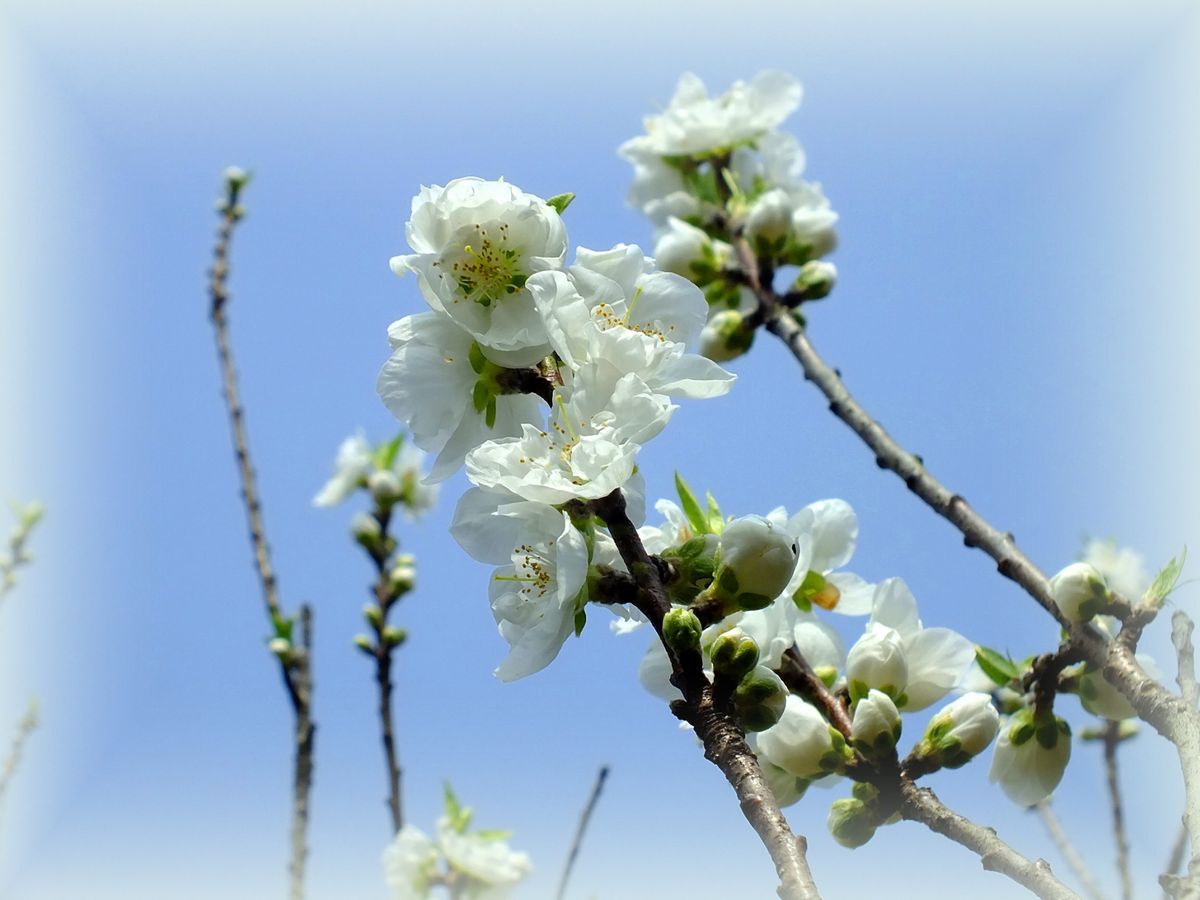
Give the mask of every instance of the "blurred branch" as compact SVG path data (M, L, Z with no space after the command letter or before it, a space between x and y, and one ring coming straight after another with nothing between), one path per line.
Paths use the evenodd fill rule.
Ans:
M17 518L17 522L10 531L5 554L0 557L0 603L17 584L16 571L32 562L33 558L26 546L34 528L43 516L43 509L40 503L35 501L24 505L13 503L12 508Z
M20 764L27 742L39 724L37 705L34 701L30 701L26 713L19 723L8 754L5 759L3 767L0 771L0 805L1 807L12 780Z
M1117 748L1126 736L1121 733L1120 722L1106 720L1101 737L1103 748L1106 779L1112 814L1114 840L1116 851L1116 863L1120 879L1122 900L1131 900L1133 892L1129 856L1129 846L1124 817L1124 810L1118 775Z
M279 600L277 582L264 529L262 511L246 433L244 409L240 399L227 318L230 245L236 224L245 216L239 198L250 177L239 169L228 169L225 174L225 195L218 204L220 221L209 280L210 309L231 432L255 564L261 588L263 603L276 634L271 647L279 661L282 677L293 710L294 728L294 767L291 833L290 897L294 900L302 899L307 852L306 839L312 782L315 727L311 714L313 682L311 669L312 613L308 605L300 607L300 639L297 645L293 633L295 621L285 616Z
M574 838L567 857L556 895L556 900L564 900L571 873L582 844L590 819L597 804L609 772L608 766L601 766L598 772L588 800L581 814Z
M1088 896L1095 900L1106 900L1095 881L1094 877L1070 840L1054 812L1049 800L1043 800L1034 807L1052 841L1068 866L1075 874Z

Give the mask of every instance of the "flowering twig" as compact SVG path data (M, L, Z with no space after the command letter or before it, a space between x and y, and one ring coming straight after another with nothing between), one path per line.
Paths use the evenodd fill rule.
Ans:
M1048 834L1060 854L1079 880L1085 891L1092 900L1105 900L1104 894L1100 890L1086 864L1070 840L1054 812L1049 800L1043 800L1034 806Z
M277 581L271 562L253 466L250 455L226 315L228 301L229 248L235 226L244 214L238 200L249 176L233 168L225 173L225 195L217 207L221 219L209 274L210 316L213 325L228 415L256 569L260 584L263 602L276 634L271 646L279 660L282 677L293 711L294 759L291 833L291 855L289 863L290 896L295 900L302 898L307 851L306 839L312 781L315 726L311 714L313 682L311 668L312 617L309 605L300 606L300 644L291 639L294 621L284 615L279 599Z
M12 528L8 538L6 552L0 556L0 603L17 584L16 574L18 570L32 561L32 556L27 549L28 540L34 528L42 518L43 510L41 504L36 501L25 505L13 503L12 507L18 518L17 524Z
M667 651L673 669L672 682L685 697L671 706L675 714L690 723L704 746L706 758L719 767L736 792L744 814L773 859L780 882L778 895L785 900L815 900L820 897L806 859L807 840L793 834L762 774L758 761L746 742L727 698L721 703L703 670L699 652L683 655L676 653L663 638L663 619L671 607L657 569L645 549L635 527L626 512L624 498L619 490L591 504L592 511L606 523L610 534L638 586L637 607L651 623Z
M12 780L19 766L26 745L29 739L38 726L39 722L36 703L31 701L24 716L19 723L8 754L0 771L0 806L2 804Z
M1129 846L1124 817L1123 805L1118 776L1117 751L1118 746L1127 736L1121 733L1120 723L1115 721L1106 721L1101 736L1103 747L1106 779L1112 813L1114 840L1116 851L1116 861L1121 883L1121 893L1123 900L1132 900L1132 881L1129 858Z
M564 900L571 873L575 862L578 855L591 817L597 804L609 772L608 766L601 766L598 772L589 797L581 815L563 870L556 894L556 900Z

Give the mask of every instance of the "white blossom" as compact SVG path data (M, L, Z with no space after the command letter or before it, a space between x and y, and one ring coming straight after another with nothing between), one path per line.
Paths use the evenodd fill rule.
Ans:
M947 767L956 767L983 752L996 736L1000 724L998 712L989 694L980 692L968 692L957 698L937 712L931 719L926 730L924 742L930 753L938 755Z
M544 326L524 283L535 272L561 267L567 250L567 232L558 211L541 199L502 181L487 181L477 178L459 178L443 186L424 187L413 201L411 218L406 227L407 240L414 253L393 258L390 265L397 274L414 271L425 299L435 311L444 312L477 340L491 360L506 366L527 366L540 360L548 351Z
M876 586L849 572L838 571L850 561L856 545L858 530L857 516L849 504L839 498L813 502L790 517L782 506L768 514L768 519L784 527L797 540L798 564L783 594L788 600L799 595L806 603L845 615L866 615L873 607Z
M437 824L438 844L449 865L454 871L468 875L476 884L468 886L467 897L499 898L507 896L513 886L532 872L532 865L527 853L512 851L504 841L485 835L457 831L447 817L442 817Z
M646 134L629 141L619 150L624 157L644 151L664 156L688 155L720 150L759 137L777 126L799 106L802 92L800 84L791 76L783 72L765 71L748 83L737 81L723 94L710 98L702 81L690 72L681 76L674 95L662 113L644 118Z
M1006 795L1014 802L1023 807L1032 806L1049 796L1060 782L1070 757L1071 749L1070 731L1065 722L1051 714L1050 721L1035 725L1031 711L1026 709L1018 712L1002 727L995 747L989 780L1000 785Z
M863 634L849 650L846 665L846 674L852 697L864 696L872 689L883 692L901 702L904 698L904 688L908 681L908 669L902 636L896 630L871 622Z
M1087 563L1073 563L1062 569L1050 579L1049 587L1055 603L1066 619L1075 623L1082 623L1091 620L1107 603L1109 598L1107 585L1098 571Z
M379 376L377 389L386 407L408 427L415 445L437 456L428 480L442 481L460 467L467 453L487 440L521 435L523 426L544 422L544 401L529 393L495 396L495 417L489 426L485 412L475 410L473 393L480 376L471 365L473 338L442 313L432 312L410 316L393 323L388 332L393 351Z
M382 857L385 879L391 893L392 900L424 900L428 895L431 880L437 873L439 851L434 842L413 825L405 825L397 834L394 840L385 850Z
M1081 561L1093 567L1105 581L1110 589L1131 601L1138 601L1150 586L1151 578L1145 567L1145 558L1133 548L1119 546L1114 540L1093 538L1086 541L1083 551Z
M361 431L344 440L337 451L334 474L312 501L315 506L322 507L334 506L344 501L356 490L364 484L373 467L373 449Z
M868 630L881 626L898 634L908 675L902 687L903 696L896 703L905 713L921 710L942 698L957 685L974 657L974 646L962 636L947 628L923 628L917 613L916 601L903 580L892 578L877 584ZM848 679L854 680L848 661Z
M777 724L759 733L757 737L758 755L797 778L813 779L828 774L838 765L838 754L830 727L818 710L795 695L789 694L784 712Z
M765 517L751 515L742 517L728 524L721 533L719 551L720 564L716 576L716 585L729 596L756 595L770 601L779 595L790 581L797 564L797 546L793 536Z

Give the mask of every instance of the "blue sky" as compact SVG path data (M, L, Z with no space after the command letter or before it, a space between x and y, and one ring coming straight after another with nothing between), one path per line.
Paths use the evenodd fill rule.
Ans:
M388 836L369 667L350 646L370 572L345 533L351 510L310 507L341 438L359 426L381 440L396 428L373 392L389 321L422 308L414 284L388 272L415 189L465 174L502 176L539 195L577 192L566 221L577 246L649 241L648 225L622 202L630 173L614 152L689 68L717 89L766 67L788 68L805 82L806 102L790 123L840 216L839 289L810 316L813 339L871 411L1049 570L1071 560L1084 533L1112 535L1162 562L1194 534L1195 428L1172 411L1198 377L1188 344L1194 306L1184 294L1197 186L1180 172L1197 140L1186 78L1198 31L1186 4L1064 4L1050 14L1026 2L965 11L940 3L904 15L877 4L868 15L757 1L713 17L681 4L504 8L468 3L451 10L345 3L335 13L305 4L105 4L105 11L12 0L0 14L9 69L4 96L18 125L7 138L3 352L1 494L42 496L51 512L37 541L38 564L3 613L1 723L37 692L46 716L0 831L0 891L15 898L265 897L283 893L289 713L270 657L237 494L203 292L220 170L232 162L255 170L234 254L232 329L284 602L316 605L319 750L313 831L312 897L384 897L376 859ZM527 896L549 895L597 765L613 771L575 880L576 897L767 896L772 873L719 774L634 678L645 637L614 638L596 621L546 672L509 686L489 675L504 651L485 602L487 570L464 557L445 531L462 476L446 484L439 510L401 535L420 563L420 586L398 612L412 639L400 654L397 707L410 820L431 825L447 778L486 826L510 827L538 866ZM653 497L667 494L675 468L740 514L840 495L859 510L861 535L853 569L871 580L901 574L915 590L925 620L1025 655L1056 639L1049 620L892 480L830 415L780 347L761 337L729 398L686 406L640 459ZM867 896L915 856L936 854L939 873L985 896L1010 896L1008 885L914 824L889 828L852 857L824 835L825 809L845 789L815 793L788 813L811 840L814 871L831 896ZM1143 736L1128 757L1165 775L1138 783L1146 804L1133 816L1134 858L1147 874L1172 836L1177 791L1169 751ZM1029 851L1051 855L1034 823L987 786L983 764L935 778L943 797ZM1058 796L1064 819L1104 869L1109 855L1096 748L1081 746Z

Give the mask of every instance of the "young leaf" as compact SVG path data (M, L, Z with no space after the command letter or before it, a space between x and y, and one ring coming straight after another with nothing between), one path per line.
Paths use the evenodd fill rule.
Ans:
M711 533L718 534L723 530L724 520L719 506L711 492L706 492L706 510L709 529Z
M1009 657L982 645L975 647L976 660L984 674L999 686L1008 685L1019 677L1020 673L1016 665Z
M561 216L576 196L573 192L567 192L559 194L547 199L546 203L557 211Z
M586 608L581 607L574 613L574 632L576 637L580 636L586 624L587 619L586 614Z
M675 484L681 503L682 509L695 534L704 534L709 533L708 520L695 495L680 474L675 472Z
M394 464L404 439L404 433L402 432L390 441L377 447L374 454L374 462L377 469L384 470L390 470Z
M445 813L452 829L459 834L465 833L472 815L472 809L461 806L448 781L444 786L444 803Z
M1143 597L1143 602L1152 607L1160 607L1167 597L1175 588L1186 560L1187 550L1186 545L1178 557L1173 557L1157 575Z

